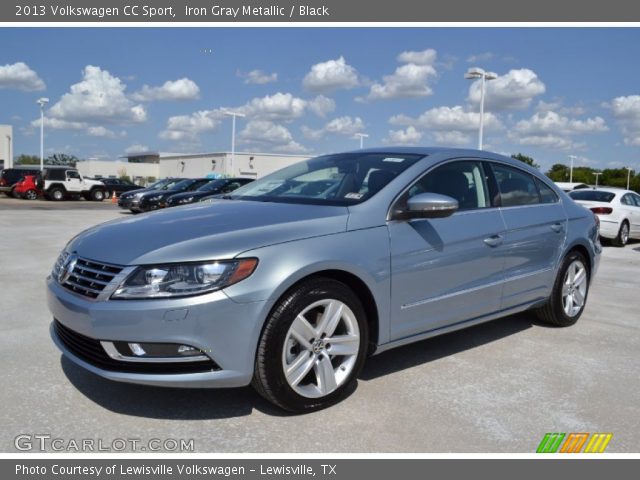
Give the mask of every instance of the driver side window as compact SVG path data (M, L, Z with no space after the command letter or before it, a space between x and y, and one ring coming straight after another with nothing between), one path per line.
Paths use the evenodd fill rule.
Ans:
M490 207L490 202L485 174L481 162L471 161L458 161L443 165L426 174L412 186L410 187L407 199L421 193L435 193L449 196L458 201L460 211Z

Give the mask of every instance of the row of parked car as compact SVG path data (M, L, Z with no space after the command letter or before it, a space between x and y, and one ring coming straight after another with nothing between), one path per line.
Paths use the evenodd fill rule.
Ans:
M95 178L83 177L77 169L68 167L54 167L50 166L41 171L37 168L15 168L5 169L0 172L0 191L12 197L34 200L40 197L54 201L84 198L88 200L101 201L114 195L119 197L119 205L136 213L191 203L226 194L251 181L247 178L225 178L221 179L201 178L167 178L156 182L146 188L125 179L109 178Z
M248 183L253 182L252 178L221 178L217 179L205 178L169 178L158 181L146 188L121 194L118 203L121 208L128 209L134 213L146 212L157 209L189 204L195 202L204 201L223 196Z

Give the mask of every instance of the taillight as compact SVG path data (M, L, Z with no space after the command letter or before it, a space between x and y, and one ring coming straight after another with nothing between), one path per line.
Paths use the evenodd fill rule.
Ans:
M5 179L3 178L1 178L0 181L0 185L3 186L7 184Z
M612 213L613 209L609 207L592 207L594 208L590 208L590 209L593 213L598 214L607 215Z

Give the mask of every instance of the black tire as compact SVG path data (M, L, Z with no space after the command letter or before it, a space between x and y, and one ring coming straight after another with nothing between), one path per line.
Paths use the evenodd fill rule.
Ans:
M102 202L105 198L105 191L99 188L96 188L90 191L90 197L92 201L97 201Z
M64 200L65 196L65 192L63 188L59 187L52 187L47 193L47 198L53 201L59 201Z
M583 254L574 250L565 257L559 270L553 286L551 296L546 304L535 311L540 320L551 325L562 327L567 327L575 324L583 313L587 301L590 282L590 275L589 264ZM567 277L567 272L574 262L580 262L585 269L586 279L586 290L583 296L583 303L577 312L569 316L565 310L565 304L563 298L563 291Z
M366 358L368 342L368 325L365 311L359 299L347 285L329 278L317 277L303 282L285 293L275 306L265 324L258 347L252 384L259 394L269 401L285 410L296 413L305 413L325 408L342 400L354 390L357 384L357 379ZM283 360L289 332L292 323L303 310L313 304L323 300L337 300L348 307L356 320L359 334L359 343L356 356L350 355L353 360L350 373L343 377L336 388L324 396L312 398L297 393L291 386L285 376ZM324 344L326 358L331 357L332 367L334 362L340 363L342 357L338 355L332 356L330 352L332 347L328 342ZM320 368L322 354L318 352L313 362L314 366L307 374L314 376ZM338 376L342 367L336 366ZM323 335L315 343L325 338ZM309 352L311 358L315 353Z
M628 243L629 237L629 223L625 219L621 224L618 234L612 242L614 246L620 247L624 247Z
M38 196L38 195L36 191L37 190L31 189L24 193L23 198L27 200L36 200Z

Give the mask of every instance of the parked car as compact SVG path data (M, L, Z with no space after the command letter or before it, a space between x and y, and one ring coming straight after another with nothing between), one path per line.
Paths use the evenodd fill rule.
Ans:
M145 188L141 188L137 190L133 190L129 192L122 193L119 197L118 202L118 207L125 209L130 209L133 199L140 194L145 193L149 191L153 191L162 189L178 182L179 181L183 180L183 178L165 178L157 181Z
M9 197L13 196L13 190L16 184L27 175L37 175L40 171L39 167L18 167L14 168L8 168L0 171L0 191Z
M555 182L556 186L557 186L565 192L567 193L571 191L582 189L590 188L591 187L587 184L578 182Z
M37 183L37 175L26 175L23 179L18 182L14 187L13 195L24 199L31 200L35 200L44 193L38 188Z
M253 181L253 179L247 178L241 178L227 178L212 180L202 186L196 190L174 194L167 198L165 202L165 207L171 207L188 204L200 201L200 199L213 195L224 194L229 193L244 185Z
M60 201L66 199L78 199L82 196L85 200L100 201L104 201L106 194L106 190L104 184L100 181L84 178L77 169L65 166L47 166L39 176L37 182L38 187L43 193L46 199L54 201Z
M142 189L143 187L134 183L127 179L115 178L103 178L98 179L105 185L106 189L107 197L111 198L114 192L118 198L122 193Z
M130 210L135 213L145 212L159 209L166 206L165 202L167 198L177 193L188 192L196 190L203 185L209 182L211 179L203 178L195 179L184 179L161 189L157 191L148 192L135 196L131 204Z
M484 151L432 148L385 148L329 155L302 161L242 187L212 204L196 204L96 226L73 238L62 251L47 281L48 304L53 316L52 339L70 360L98 375L117 381L175 387L235 387L253 384L261 395L286 410L305 413L342 400L356 385L358 375L368 355L529 309L535 310L543 321L558 326L573 326L585 309L590 282L597 271L601 251L595 214L578 205L537 170L515 160ZM321 194L315 182L325 182Z
M578 203L588 208L596 214L600 221L600 236L610 241L617 246L625 246L630 238L635 239L640 239L640 195L632 191L618 188L600 187L596 189L580 190L570 192L569 196Z

